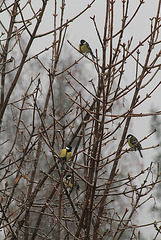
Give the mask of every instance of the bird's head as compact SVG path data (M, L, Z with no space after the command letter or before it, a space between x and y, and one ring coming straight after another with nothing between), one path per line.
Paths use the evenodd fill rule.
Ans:
M66 180L69 180L73 177L69 174L67 175L66 176Z
M81 40L80 43L81 45L85 44L86 41L85 40Z
M133 137L133 135L132 134L128 134L127 137L127 139Z
M70 151L71 153L72 147L68 145L67 147L66 145L66 149L69 153Z

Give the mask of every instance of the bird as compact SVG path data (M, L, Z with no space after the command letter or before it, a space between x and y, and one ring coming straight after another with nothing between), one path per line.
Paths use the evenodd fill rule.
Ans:
M89 45L85 40L80 40L79 49L79 50L82 54L86 54L90 53L92 57L92 58L96 58L93 53L92 50Z
M62 165L61 169L64 170L64 166L67 161L69 161L70 157L71 159L71 155L72 147L70 146L66 146L65 148L61 150L61 152L59 156L60 157L62 161Z
M80 188L78 183L74 181L74 177L69 174L67 175L66 176L66 180L67 184L70 189L70 195L73 190L74 189L75 189L77 197L78 199L78 192Z
M143 158L143 156L141 152L142 147L140 143L139 143L137 138L131 134L128 134L127 136L128 144L132 149L132 150L136 151L137 149L139 152L141 157Z

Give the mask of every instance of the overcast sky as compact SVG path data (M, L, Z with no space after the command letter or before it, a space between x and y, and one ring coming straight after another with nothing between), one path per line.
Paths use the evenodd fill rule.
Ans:
M93 50L97 49L101 61L102 54L100 45L92 20L89 18L95 16L96 21L101 37L103 33L105 13L105 0L97 0L88 11L69 25L67 39L76 47L78 47L79 42L82 38L89 42ZM134 40L132 46L132 48L136 46L139 42L145 38L149 32L150 28L150 22L149 18L153 17L156 13L157 9L156 8L158 0L145 0L145 2L142 6L139 12L134 21L126 30L124 38L125 42L133 36ZM131 123L131 131L135 133L139 140L150 133L150 117L144 118L133 119ZM66 0L65 19L69 20L72 18L85 8L91 1L85 0ZM161 103L160 93L161 89L159 87L152 97L134 111L136 113L145 113L150 112L151 107L155 107L160 111L160 101ZM50 31L53 27L53 18L52 14L53 8L53 0L49 0L47 9L45 21L43 22L39 32L45 32ZM116 0L117 4L115 4L114 31L114 33L120 29L121 23L122 11L121 6L122 0ZM45 37L40 39L36 44L34 42L33 48L35 52L42 50L42 46L47 47L52 44L52 35ZM152 160L153 162L154 150L143 151L144 159L141 161L144 161L144 167L147 167ZM134 73L132 64L125 73L124 78L127 84L135 79ZM148 92L156 85L161 78L157 77L149 86L146 90L140 90L141 99L145 97ZM129 13L128 17L130 18L137 6L140 1L138 0L130 0ZM152 220L148 214L149 206L147 207L141 215L143 216L143 221L146 223ZM143 142L143 147L148 147L156 144L154 137L152 137ZM145 59L144 59L147 49L147 44L139 50L144 54L141 54L141 63L143 64ZM79 57L79 53L78 53L69 46L68 46L70 51L76 59ZM148 227L146 233L144 229L144 231L147 236L147 240L153 239L149 236L149 231L154 227ZM130 101L130 97L131 96L127 97L127 102ZM33 3L36 4L37 0ZM26 14L30 14L27 11Z
M105 0L96 0L96 1L89 10L75 21L71 23L68 29L67 39L77 48L80 40L81 39L85 39L89 43L93 50L97 49L100 60L102 55L101 48L99 42L92 20L89 18L95 16L96 22L101 36L102 36L104 27L105 9ZM142 6L134 21L128 27L125 32L124 39L125 42L133 36L133 41L132 48L133 48L150 33L150 19L155 15L157 10L156 8L158 1L156 0L145 0L145 2ZM136 118L131 121L131 130L133 134L133 131L139 140L150 133L150 116L145 118ZM66 3L65 16L65 20L72 18L85 8L91 1L83 0L67 0ZM154 95L134 111L134 113L146 113L150 112L151 108L154 107L160 110L160 93L161 89L159 88L154 94ZM114 29L114 34L120 29L121 23L122 14L121 1L116 0L117 4L115 4ZM53 19L52 14L48 14L53 10L53 1L48 1L48 9L46 13L48 15L47 22L43 22L41 30L50 31L53 27ZM124 75L124 78L127 84L135 79L134 70L135 64L129 66ZM144 158L143 167L148 167L152 160L153 162L154 150L150 149L152 150L143 151ZM150 213L148 212L150 209L150 205L146 204L147 208L142 211L141 216L142 220L141 223L146 223L152 220ZM145 97L148 92L161 80L156 77L149 87L140 91L141 99ZM140 0L130 0L129 12L128 17L130 18L134 12ZM146 54L148 45L144 45L144 46L140 48L141 53L140 58L141 63L144 64ZM156 144L155 138L153 137L143 142L142 147L148 147ZM148 234L155 228L153 227L147 227L143 231L146 236L147 240L151 240L153 235ZM41 42L40 50L42 48L42 44L50 45L52 40L52 35L44 38L43 43ZM68 46L71 52L76 59L78 58L79 54L69 46ZM130 102L131 96L127 96L127 103ZM39 51L39 46L35 46Z

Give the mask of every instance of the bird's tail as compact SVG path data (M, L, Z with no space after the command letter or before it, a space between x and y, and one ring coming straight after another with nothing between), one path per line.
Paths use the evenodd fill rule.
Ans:
M143 156L140 149L138 149L141 157L143 158Z
M77 198L78 200L79 192L78 194L78 189L74 190L76 191Z
M96 56L93 54L92 49L90 53L94 61L95 58L96 60Z
M79 188L80 188L78 183L76 181L75 184L75 189L77 197L78 200L79 192L78 194Z
M65 163L64 159L62 159L61 166L61 170L64 170L65 168Z

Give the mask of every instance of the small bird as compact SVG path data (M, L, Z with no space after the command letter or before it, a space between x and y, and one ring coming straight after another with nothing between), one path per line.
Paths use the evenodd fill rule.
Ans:
M139 152L141 157L143 158L143 156L141 152L142 147L140 143L138 141L136 137L131 134L128 134L127 137L128 142L129 146L133 149L132 150L136 151L137 149Z
M73 190L74 189L75 189L77 197L78 199L78 194L79 188L80 188L78 183L74 181L73 175L72 177L69 173L67 176L66 174L66 180L68 187L69 185L70 191L70 195Z
M72 147L70 146L66 146L66 148L62 149L59 157L62 159L62 165L61 169L64 170L64 166L67 161L69 161L69 160L71 156Z
M89 45L85 40L81 40L79 46L79 51L84 54L86 54L90 53L92 57L92 58L96 58L93 53L92 50Z

